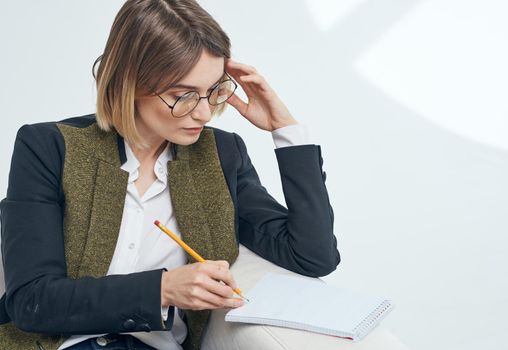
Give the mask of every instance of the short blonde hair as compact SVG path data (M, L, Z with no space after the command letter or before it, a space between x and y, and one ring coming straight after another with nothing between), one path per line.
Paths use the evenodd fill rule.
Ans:
M102 130L108 131L113 128L131 144L141 147L146 146L136 128L135 121L137 114L135 103L135 97L159 94L167 90L169 86L177 82L189 73L200 57L203 50L207 50L210 54L219 57L230 58L230 39L215 20L194 0L127 0L116 15L103 54L99 56L93 64L92 71L97 87L96 120ZM212 116L220 115L225 110L227 102L216 107L212 105ZM95 66L99 63L96 74Z

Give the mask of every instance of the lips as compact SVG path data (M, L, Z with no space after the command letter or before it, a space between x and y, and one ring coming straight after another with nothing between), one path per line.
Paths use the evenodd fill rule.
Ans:
M201 133L201 132L203 129L203 127L198 127L196 128L183 128L184 131L188 133L197 134Z

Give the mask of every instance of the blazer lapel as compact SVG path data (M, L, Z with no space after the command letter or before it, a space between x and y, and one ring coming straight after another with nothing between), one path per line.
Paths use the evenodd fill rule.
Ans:
M122 163L120 156L123 150L123 140L115 131L101 135L96 145L94 153L98 160L93 191L93 198L88 235L78 276L103 276L107 274L116 246L122 219L128 183L128 173L120 168Z
M66 214L64 218L65 246L68 269L68 275L73 278L84 276L91 276L98 277L106 275L114 253L121 223L128 181L128 173L120 169L123 148L119 147L121 139L115 131L103 132L95 123L85 128L78 128L62 124L58 125L65 139L66 149L64 168L63 186L66 198Z
M173 208L180 232L184 241L205 259L213 259L213 251L211 241L210 229L207 222L202 202L193 177L193 171L191 167L189 147L183 147L179 145L177 148L177 159L168 162L168 182ZM188 254L186 254L188 263L192 263L196 261Z
M79 272L79 276L95 276L97 277L106 275L114 253L118 238L122 219L125 200L126 189L128 181L128 173L120 169L120 165L111 164L99 159L97 166L97 171L93 191L93 198L88 235Z

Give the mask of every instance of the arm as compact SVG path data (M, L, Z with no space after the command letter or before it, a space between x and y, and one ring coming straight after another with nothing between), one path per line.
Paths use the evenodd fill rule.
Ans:
M169 330L172 324L174 308L171 308L167 324L161 318L161 277L163 269L122 275L112 275L99 278L87 277L72 279L67 277L64 246L63 217L65 204L61 189L61 172L63 157L63 140L55 127L46 123L41 126L25 125L18 131L11 163L7 196L1 203L1 241L6 285L5 308L9 317L20 330L50 334L92 334L105 332L116 333L130 331Z
M321 171L322 161L320 145L301 145L279 148L275 150L281 176L283 190L288 208L283 207L271 196L261 184L256 171L249 158L245 144L239 135L234 134L242 160L238 173L237 189L240 243L264 258L292 271L309 276L317 277L326 275L334 271L340 260L336 239L333 233L333 210L330 205L327 191L324 183L325 177Z

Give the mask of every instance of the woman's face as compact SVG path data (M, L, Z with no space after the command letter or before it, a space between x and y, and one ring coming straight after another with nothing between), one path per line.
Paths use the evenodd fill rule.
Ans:
M145 141L154 146L159 145L166 140L181 145L187 145L195 143L198 139L201 131L197 132L186 130L186 128L201 128L211 120L211 107L206 99L202 99L191 113L179 118L172 117L171 109L156 95L154 96L145 96L137 98L135 102L139 115L136 119L136 125L141 135ZM173 106L177 98L174 96L180 96L189 91L193 90L199 92L200 96L204 96L208 94L210 88L222 78L224 70L224 58L212 56L205 49L194 68L177 84L181 85L189 85L187 88L179 87L172 88L160 95L170 106Z

